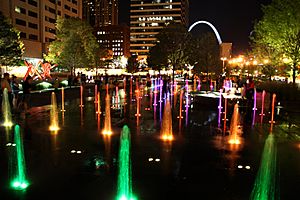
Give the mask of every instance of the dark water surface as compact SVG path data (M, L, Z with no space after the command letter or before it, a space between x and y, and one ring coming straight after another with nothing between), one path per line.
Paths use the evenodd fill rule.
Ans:
M163 142L160 138L160 123L162 116L164 102L158 102L155 110L153 105L154 95L143 96L141 106L141 117L137 123L136 116L136 100L127 93L127 105L121 105L111 110L113 134L109 140L103 138L101 134L104 120L104 112L98 119L93 97L85 97L85 107L79 108L79 99L75 98L66 101L64 117L59 111L59 118L60 130L56 133L51 133L48 129L50 123L49 114L50 105L31 108L31 115L26 117L21 115L14 118L20 124L24 142L24 146L27 169L27 175L30 185L26 191L14 191L9 188L8 152L6 144L12 141L12 130L0 129L0 199L29 199L75 199L106 200L115 199L116 193L119 141L119 136L123 125L128 123L132 136L132 174L133 192L140 200L169 199L217 199L234 200L249 199L260 164L261 156L265 140L269 133L270 126L268 121L271 117L267 114L261 125L258 118L252 127L251 120L243 120L242 144L238 145L231 145L227 143L228 133L223 133L223 121L218 129L218 107L207 105L201 105L201 100L197 101L197 105L192 102L187 108L188 115L185 111L180 124L177 118L179 107L179 95L178 93L176 107L172 101L173 117L173 132L176 139L170 143ZM278 161L278 173L273 175L277 177L279 195L281 199L298 199L300 180L300 142L289 136L281 124L282 118L278 117L278 121L273 129L273 134L277 135ZM230 127L230 119L234 103L229 101L227 126ZM101 92L102 113L105 109L104 100L105 94ZM246 109L241 106L241 116L246 116ZM150 107L150 110L144 109Z

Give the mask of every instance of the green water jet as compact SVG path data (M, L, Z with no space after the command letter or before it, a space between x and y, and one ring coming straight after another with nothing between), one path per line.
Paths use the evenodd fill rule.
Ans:
M277 179L276 181L277 173L277 149L274 136L273 134L270 134L266 140L265 145L263 151L260 167L255 181L254 187L251 193L250 199L253 200L273 200L277 199L277 192L276 187Z
M131 169L130 148L130 132L129 127L125 125L122 130L120 137L119 161L119 170L118 179L117 196L116 200L136 200L137 198L133 196L132 191L132 182Z
M14 131L14 136L15 152L16 153L12 155L16 155L15 158L13 174L11 175L13 175L11 183L11 187L16 190L22 190L26 189L29 185L28 181L26 179L26 165L24 153L23 144L22 138L20 132L20 127L17 125L16 124Z

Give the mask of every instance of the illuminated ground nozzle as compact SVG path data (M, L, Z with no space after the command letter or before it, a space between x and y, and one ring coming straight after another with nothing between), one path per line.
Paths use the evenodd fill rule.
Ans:
M172 134L164 134L162 137L163 140L166 141L172 141L174 138Z
M233 138L229 139L228 143L231 144L240 144L241 143L239 139L237 138Z
M108 130L103 130L102 134L105 135L112 135L112 131Z

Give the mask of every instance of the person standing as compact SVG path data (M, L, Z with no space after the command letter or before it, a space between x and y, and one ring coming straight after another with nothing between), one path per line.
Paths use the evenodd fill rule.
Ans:
M13 110L17 110L16 109L18 106L18 100L19 94L18 94L20 90L19 88L19 84L17 80L17 77L14 75L12 75L11 85L13 97L13 101L12 102L13 106Z
M24 107L24 111L26 115L27 115L31 114L28 112L30 100L30 95L32 88L32 84L33 78L31 76L27 76L26 79L23 84L23 95L22 102Z

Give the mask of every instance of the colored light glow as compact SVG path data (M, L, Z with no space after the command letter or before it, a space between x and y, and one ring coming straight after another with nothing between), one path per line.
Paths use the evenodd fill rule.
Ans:
M105 110L105 114L104 129L102 132L103 135L112 135L111 123L110 108L110 97L107 93L106 97L105 102L106 100Z
M107 130L103 130L102 133L104 135L112 135L112 131Z
M56 131L61 129L57 126L49 126L49 130L52 131Z
M125 125L122 130L120 137L119 161L119 172L118 177L117 196L117 200L134 200L138 199L132 194L132 184L131 169L130 148L130 132L129 127Z
M5 127L12 127L13 125L13 123L11 122L4 122L2 125Z
M257 174L252 192L251 191L250 199L257 200L276 199L278 190L277 187L278 180L277 179L277 147L275 142L275 138L273 134L269 134L268 138L266 140L262 155L260 167Z
M54 92L52 92L51 97L51 101L50 118L50 123L49 130L51 131L55 131L59 130L58 119L57 104L56 100L56 96Z
M235 139L233 138L229 140L228 143L231 144L240 144L241 143L239 139Z
M171 101L167 100L164 110L162 125L161 130L162 134L161 139L165 141L171 141L175 138L173 138L172 129L172 118L170 102Z
M174 139L173 136L173 135L168 134L164 134L162 137L163 140L166 141L172 141Z
M30 185L26 182L13 181L12 183L12 187L16 190L23 190L25 189Z
M3 92L2 109L4 121L2 125L5 127L9 127L13 126L11 113L11 109L9 101L8 92L7 88L6 87L3 91Z
M11 181L11 185L13 189L18 190L22 190L26 189L29 185L28 181L26 179L26 167L24 154L23 143L22 138L20 134L20 127L17 125L16 125L14 130L15 138L14 136L14 141L16 145L16 165L10 166L16 171L13 171L13 181Z

